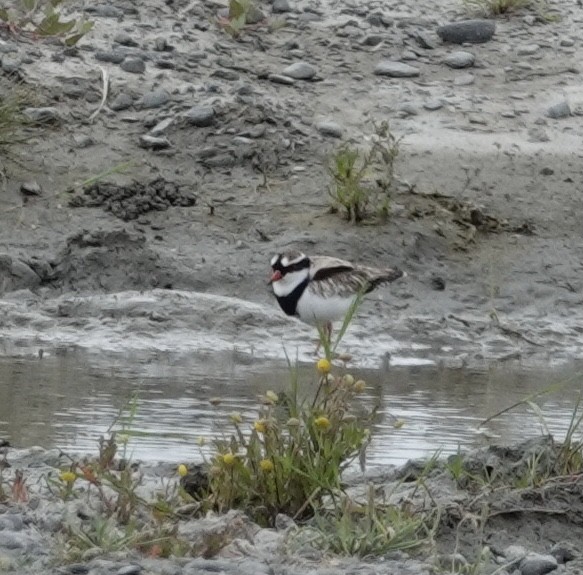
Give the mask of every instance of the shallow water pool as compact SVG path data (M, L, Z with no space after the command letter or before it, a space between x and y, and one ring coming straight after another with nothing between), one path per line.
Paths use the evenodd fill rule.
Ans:
M124 406L137 394L138 404L129 446L134 457L145 460L192 461L202 458L196 439L211 437L227 429L228 414L236 410L252 422L257 395L271 389L277 392L283 389L289 377L288 366L275 362L259 361L233 353L186 355L178 356L163 353L108 355L69 351L41 358L21 357L0 357L0 439L7 439L16 447L39 445L46 448L57 447L72 453L96 452L98 437L106 432ZM380 408L368 457L368 464L401 463L411 458L431 455L438 449L445 454L495 441L508 443L539 434L543 431L540 419L525 407L521 407L478 429L478 425L487 417L556 382L573 379L572 387L538 398L549 431L561 438L568 426L578 391L578 366L573 365L558 371L497 367L479 371L439 368L433 366L389 367L379 370L352 370L353 375L366 379L368 387L361 400L368 408L378 403ZM316 378L312 365L300 366L301 385L314 385ZM397 429L394 425L395 419L404 420L404 425ZM213 406L210 400L221 397L221 404Z

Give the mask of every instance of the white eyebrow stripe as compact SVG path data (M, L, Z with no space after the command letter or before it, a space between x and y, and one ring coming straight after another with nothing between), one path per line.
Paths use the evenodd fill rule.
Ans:
M271 266L274 266L276 263L279 257L280 256L276 255L271 259Z

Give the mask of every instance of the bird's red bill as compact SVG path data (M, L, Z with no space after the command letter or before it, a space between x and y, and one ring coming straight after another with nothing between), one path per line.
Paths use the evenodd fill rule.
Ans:
M280 271L279 270L275 270L277 271L274 271L271 277L270 282L271 283L278 281L283 277Z

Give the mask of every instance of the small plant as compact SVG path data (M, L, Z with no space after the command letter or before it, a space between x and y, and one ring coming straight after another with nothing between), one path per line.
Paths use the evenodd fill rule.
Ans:
M260 16L260 12L251 0L229 0L228 15L226 18L219 18L219 25L234 38L238 38L245 27L249 24L257 21Z
M375 209L378 215L385 217L389 215L390 195L394 178L395 163L399 153L399 141L390 130L388 122L384 122L379 126L375 126L375 132L372 138L372 144L368 150L362 151L345 143L332 157L328 167L332 180L329 193L333 201L332 210L343 210L347 220L356 223L363 220L371 206Z
M0 148L24 141L20 133L21 129L29 123L22 113L28 102L28 96L25 90L18 85L12 87L8 94L0 97Z
M26 34L35 37L61 37L67 46L73 46L86 34L93 28L93 22L80 19L62 20L62 15L59 9L64 0L16 0L15 6L8 8L0 7L0 22L14 34Z
M344 497L339 513L327 513L317 516L315 524L320 533L320 541L317 540L318 546L335 553L343 555L356 555L360 556L379 555L393 551L416 549L431 539L430 520L421 513L415 513L406 506L386 505L375 502L374 488L371 484L368 491L367 501L364 506Z
M363 385L351 376L333 376L329 361L325 359L318 361L319 383L314 396L301 397L297 379L293 377L289 392L278 395L269 391L261 399L263 404L256 419L246 424L240 414L231 414L230 421L235 431L231 436L216 441L216 453L210 461L210 484L207 504L221 511L236 507L245 510L259 523L271 524L277 514L282 513L298 518L310 517L321 507L323 497L327 495L335 499L340 491L342 471L359 456L361 450L368 442L370 433L369 426L373 413L365 420L358 420L351 412L351 407Z
M524 9L529 9L533 11L544 20L552 20L554 18L548 14L548 4L547 0L462 0L464 6L468 12L479 14L486 16L494 16L506 14Z

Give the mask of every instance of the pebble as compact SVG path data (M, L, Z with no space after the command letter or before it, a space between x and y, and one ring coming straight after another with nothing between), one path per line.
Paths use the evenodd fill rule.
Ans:
M506 559L510 562L519 561L523 559L527 554L527 549L520 545L510 545L504 549L503 554Z
M423 104L423 108L429 111L434 111L438 110L442 108L444 104L441 100L433 99L435 100L430 100L426 102Z
M306 62L297 62L285 68L281 73L285 76L290 77L295 79L306 80L312 79L317 73L317 69L312 65Z
M420 69L413 66L399 62L386 60L378 63L374 70L374 75L379 75L393 77L415 77L420 75Z
M148 93L144 94L141 100L142 107L149 109L161 107L170 101L170 95L166 90L162 89L158 89Z
M438 28L437 33L443 41L457 44L470 43L483 43L491 40L495 32L495 22L491 20L479 19L468 20L450 23Z
M517 55L522 56L528 56L533 55L539 51L540 47L538 44L528 44L530 45L525 45L520 47L517 51Z
M319 133L325 136L330 137L337 138L341 138L343 134L343 131L340 125L335 122L331 121L320 121L316 126Z
M42 192L40 185L35 181L31 181L29 182L25 182L21 184L20 189L21 193L25 196L40 196ZM0 523L0 529L2 529L1 522Z
M51 107L41 107L37 108L31 107L23 110L23 115L30 121L38 123L56 123L62 120L59 112L57 108Z
M544 575L554 570L558 567L558 561L551 555L544 555L536 553L528 553L522 560L519 565L519 568L521 575Z
M22 63L21 59L19 57L7 56L3 56L2 59L2 69L4 72L11 73L17 72L20 67Z
M143 567L141 565L137 564L132 564L121 568L117 570L116 575L138 575L143 571Z
M174 118L170 117L163 120L157 123L150 131L151 135L158 136L162 134L167 131L174 122Z
M140 147L147 149L157 150L166 149L171 145L168 139L164 137L159 137L148 135L144 135L140 137L139 142Z
M568 117L571 115L571 110L569 104L566 100L564 100L549 107L546 112L546 116L553 119L560 119Z
M133 98L129 94L123 93L119 93L114 99L109 106L112 110L117 111L121 111L130 108L133 104Z
M269 74L268 76L268 80L274 83L286 85L291 85L295 84L295 80L292 78L288 76L277 74Z
M141 58L135 57L126 57L120 65L123 70L129 73L140 74L144 72L146 67L144 62Z
M470 73L466 73L455 77L453 82L455 86L465 86L472 85L475 81L475 76Z
M227 81L235 81L239 80L239 74L231 70L221 68L214 71L211 75L211 77L223 79Z
M365 36L361 43L362 45L367 46L376 46L382 42L383 40L383 36L379 34L372 34Z
M207 127L213 124L215 119L215 114L214 109L210 106L195 106L185 112L184 117L189 125L200 127Z
M122 52L113 50L114 51L96 51L95 56L96 60L109 63L117 64L121 64L126 58L126 54Z
M272 7L272 13L284 13L293 12L294 8L291 3L287 0L274 0Z
M457 51L451 53L444 59L444 63L451 68L458 69L470 67L474 65L475 61L475 57L472 53L464 51Z
M116 34L113 39L113 42L117 43L124 46L134 47L138 46L138 44L129 33L123 31Z

